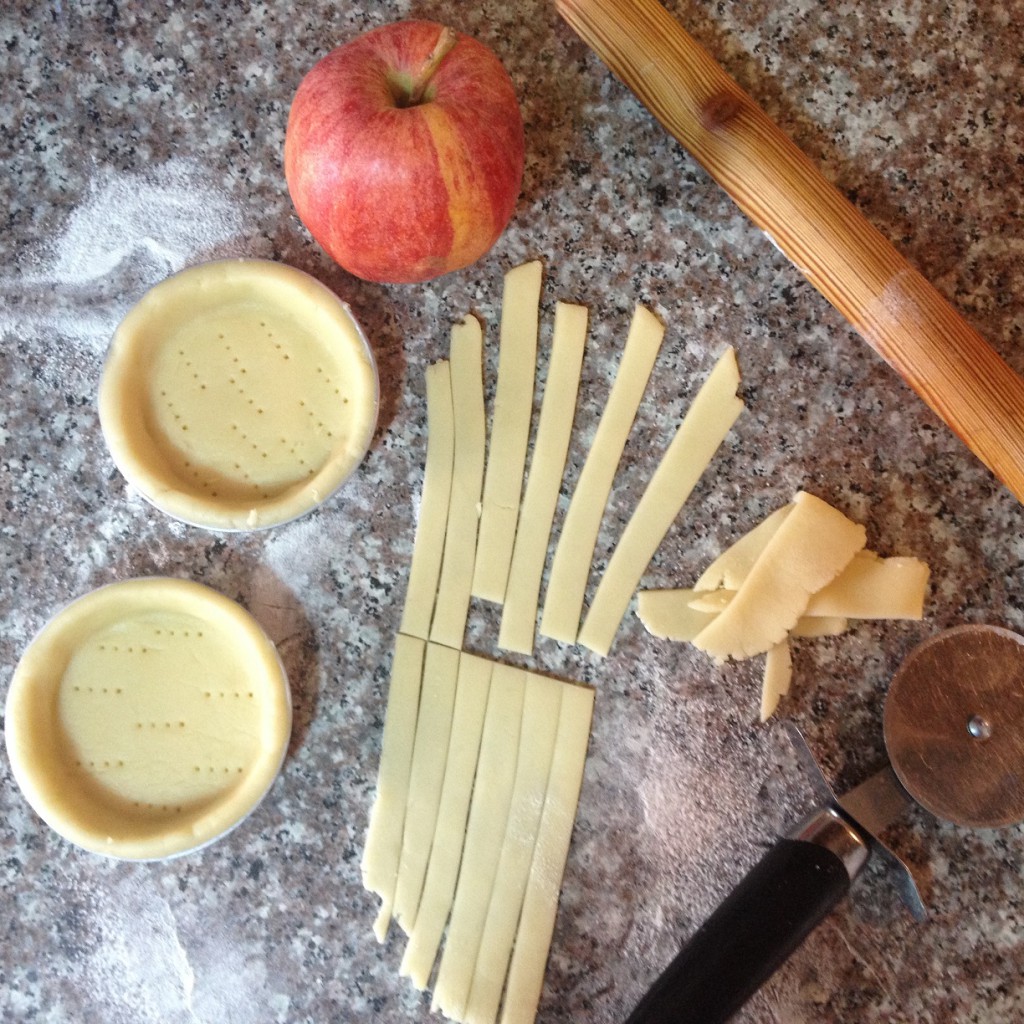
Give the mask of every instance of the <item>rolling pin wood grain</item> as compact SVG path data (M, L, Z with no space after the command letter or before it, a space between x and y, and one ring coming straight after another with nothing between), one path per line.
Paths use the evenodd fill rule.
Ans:
M810 160L656 0L555 0L562 17L808 279L1016 496L1024 503L1024 381L896 249L820 172Z

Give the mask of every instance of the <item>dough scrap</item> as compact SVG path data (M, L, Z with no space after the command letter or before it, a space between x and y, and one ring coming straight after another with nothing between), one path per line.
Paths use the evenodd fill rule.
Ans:
M837 636L847 631L851 619L921 619L929 576L928 565L912 557L884 558L863 547L865 531L816 497L801 492L788 504L775 511L712 561L693 587L640 591L636 610L646 630L656 637L693 643L721 661L729 657L740 659L764 653L766 657L762 689L761 720L768 719L789 689L792 673L790 638Z
M865 544L866 530L820 499L806 492L799 492L794 499L794 507L765 547L728 606L693 639L694 645L717 659L742 658L766 652L782 640L805 612L812 595L835 578Z

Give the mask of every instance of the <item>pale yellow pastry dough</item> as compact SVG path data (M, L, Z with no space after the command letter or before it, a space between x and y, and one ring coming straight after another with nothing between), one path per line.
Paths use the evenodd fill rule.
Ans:
M594 704L594 689L566 684L564 689L550 776L514 946L500 1020L502 1024L533 1024L542 989L546 963L554 929L559 896L580 794Z
M735 394L740 382L734 350L729 348L719 359L708 378L699 390L647 486L611 557L579 634L579 642L602 655L607 654L634 591L662 539L743 409L743 401Z
M519 669L499 663L494 666L480 755L458 881L443 952L432 999L432 1008L455 1020L462 1020L472 983L477 954L504 843L516 773L517 753L520 741L525 691L525 673Z
M291 703L287 680L274 646L249 614L233 601L200 584L170 578L149 578L110 584L68 605L41 631L22 656L12 679L6 707L6 744L14 776L34 810L61 835L87 850L129 860L164 858L195 849L222 835L246 816L264 796L279 771L291 732Z
M563 692L567 686L560 681L527 673L522 726L515 782L504 842L477 953L473 979L463 1019L469 1024L493 1024L496 1018L521 911L549 780Z
M805 616L800 618L790 632L790 637L805 638L815 638L841 635L849 629L849 621L842 617L827 616L813 617Z
M800 617L789 632L791 636L809 638L842 634L848 627L848 621L845 617L832 615L818 615L812 611L809 603L807 612ZM694 613L706 616L708 621L725 609L735 596L735 591L722 589L698 593L686 591L692 598L687 603ZM685 591L675 591L679 595ZM816 599L812 595L811 604Z
M586 307L559 302L556 307L550 362L542 406L505 596L498 643L504 649L529 654L533 651L539 594L551 528L566 460L574 416L589 313Z
M374 933L380 943L385 940L392 914L402 845L422 680L426 643L421 639L399 634L395 643L384 726L375 800L371 811L367 837L361 864L362 881L365 888L381 897L382 904L374 925Z
M791 503L776 510L719 555L705 570L693 585L693 591L707 591L722 587L736 591L767 544L777 531L793 508Z
M665 333L664 325L644 306L637 306L613 386L571 500L560 534L552 564L542 615L540 633L568 644L576 641L588 578L601 521L621 455Z
M415 921L436 826L449 748L458 675L460 653L442 645L428 644L424 662L420 700L407 801L401 853L394 904L394 917L408 935Z
M409 977L418 989L425 989L436 957L455 891L477 761L479 755L493 666L488 660L463 652L460 659L457 689L447 761L430 858L420 903L401 964L400 973Z
M859 551L837 577L811 596L799 624L803 636L824 635L822 631L833 632L835 623L815 627L814 620L879 619L921 619L929 574L928 565L917 558L899 556L884 558L869 550ZM714 614L723 611L735 597L736 591L723 588L704 592L691 591L690 607L695 611Z
M474 562L476 558L480 500L483 483L486 437L482 359L482 329L479 319L470 315L452 327L450 353L454 415L454 459L450 503L441 571L430 636L430 640L461 650L469 610Z
M681 588L645 591L639 591L637 597L637 614L647 631L658 638L690 642L728 603L736 592L723 590L704 592ZM790 631L790 635L805 638L838 635L846 631L849 622L844 618L829 616L818 617L802 616Z
M898 556L883 558L871 551L861 551L856 555L838 577L811 597L805 614L809 616L828 616L861 619L921 619L930 571L927 564L916 558Z
M472 586L473 596L500 603L504 598L519 512L533 407L540 297L543 267L540 261L533 261L511 269L505 276L500 333L499 364L486 477L484 486L478 551Z
M713 621L717 611L709 612L696 609L692 605L693 599L704 596L691 589L678 588L642 591L638 593L637 614L647 631L658 638L689 642L706 626Z
M760 720L765 723L775 711L782 696L788 694L792 679L792 663L790 646L787 638L767 650L762 685L762 696L760 714Z
M446 924L447 932L431 1005L455 1021L493 1022L506 979L510 987L505 1010L519 1020L536 1009L580 789L595 691L402 635L396 648L377 795L363 861L364 884L381 894L385 905L374 929L382 939L393 903L410 934L400 969L420 989L427 987ZM424 876L420 869L424 850L429 854ZM451 680L457 662L454 694Z
M109 350L99 391L99 411L103 432L114 461L130 483L156 507L183 521L214 529L233 530L265 527L296 518L333 494L359 464L368 449L377 419L378 385L375 364L367 342L346 305L324 285L295 268L265 260L225 260L194 266L156 285L140 299L118 327Z
M714 615L724 610L735 596L735 591L722 588L717 590L697 592L689 602L691 608L696 611L708 613Z
M450 366L448 360L429 365L426 372L428 435L423 487L407 590L400 630L406 634L428 639L438 586L450 503L454 454L454 426Z
M765 652L784 639L789 631L805 613L812 595L838 576L865 543L866 530L823 501L805 492L795 495L792 509L761 553L731 601L693 640L695 646L718 659L734 658L739 659Z

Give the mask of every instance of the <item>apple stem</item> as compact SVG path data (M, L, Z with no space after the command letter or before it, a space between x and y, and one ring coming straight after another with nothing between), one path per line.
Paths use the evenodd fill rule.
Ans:
M458 41L458 36L450 27L444 26L433 49L414 80L407 101L407 105L413 106L422 102L426 89L444 57L449 53Z

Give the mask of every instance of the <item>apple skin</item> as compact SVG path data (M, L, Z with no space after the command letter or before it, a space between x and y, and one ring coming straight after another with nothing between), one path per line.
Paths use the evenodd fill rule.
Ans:
M404 107L401 99L436 47L444 27L428 21L401 21L375 29L330 52L311 69L300 84L290 109L285 142L285 176L296 211L317 242L347 271L366 280L395 283L424 281L474 263L492 247L511 219L520 191L524 161L524 134L521 114L512 82L494 52L470 36L455 32L455 43L437 65L421 102Z

